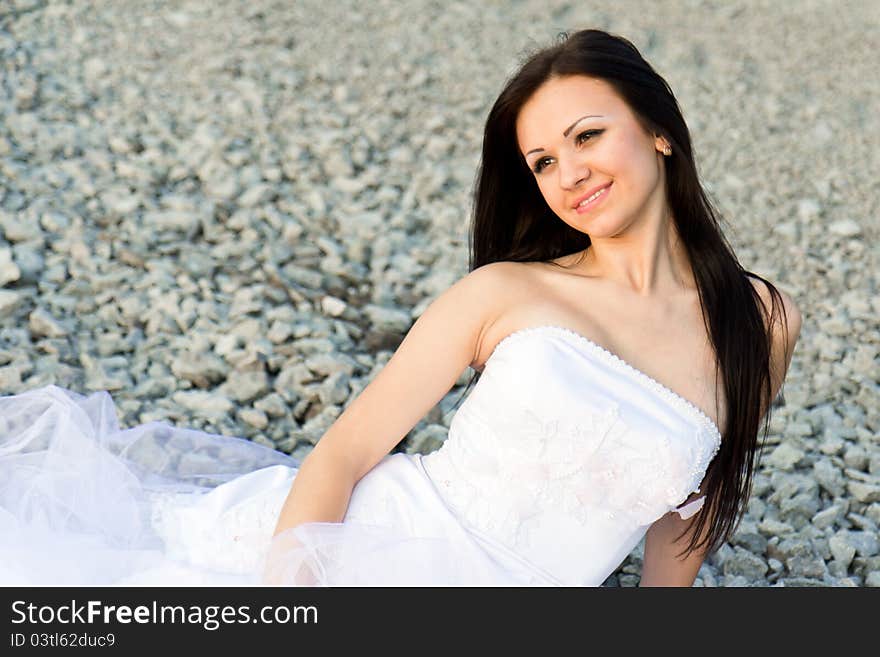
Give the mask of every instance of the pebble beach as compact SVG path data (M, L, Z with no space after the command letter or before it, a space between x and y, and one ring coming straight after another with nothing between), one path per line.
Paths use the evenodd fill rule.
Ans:
M124 427L155 421L249 439L303 459L335 419L387 362L409 328L434 298L467 273L471 197L485 118L497 94L525 56L565 32L594 26L627 37L671 84L690 128L701 178L723 217L725 233L744 267L767 278L793 296L803 315L802 333L756 471L748 511L732 540L704 562L694 586L880 587L880 234L880 86L875 68L880 2L739 0L446 2L317 0L0 0L0 395L56 384L84 394L109 391ZM396 450L427 453L439 447L472 371L467 369L447 396L412 429ZM604 585L625 587L639 584L641 544Z

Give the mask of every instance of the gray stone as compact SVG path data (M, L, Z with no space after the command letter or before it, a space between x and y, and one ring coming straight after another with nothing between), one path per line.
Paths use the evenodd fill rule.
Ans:
M269 417L276 418L285 416L288 410L288 406L283 397L277 393L273 392L254 402L253 407L266 413Z
M849 540L845 533L838 533L828 539L828 546L835 561L843 565L844 569L848 568L856 554L856 548Z
M40 279L40 277L45 267L45 260L42 251L42 246L34 242L15 244L13 247L13 258L20 271L19 282L26 284L36 284Z
M734 547L727 543L723 543L717 551L709 555L707 562L711 565L719 569L723 569L724 563L736 553Z
M880 556L868 557L861 557L857 555L853 562L852 568L856 574L865 577L869 572L880 571Z
M13 394L22 390L22 383L21 370L19 366L14 364L0 367L0 390L4 391L4 394Z
M241 403L245 403L250 402L264 395L271 390L268 377L264 371L259 371L235 371L229 374L226 382L221 387L223 391L229 398Z
M240 419L247 424L258 429L263 429L267 427L269 422L266 413L258 409L242 409L239 414Z
M815 478L822 488L829 492L834 498L843 495L845 489L843 475L840 469L836 466L827 458L823 458L813 463L813 470Z
M783 499L780 505L780 518L784 521L792 523L798 526L804 521L813 517L819 508L819 501L815 494L806 493L802 493L790 498Z
M821 212L821 206L817 200L810 198L805 198L798 201L797 208L798 215L801 221L807 222L818 218Z
M19 292L7 290L0 290L0 319L10 315L19 305L22 300L22 296Z
M436 424L429 424L417 432L413 437L409 439L406 449L407 453L416 454L428 454L440 448L446 439L448 434L448 430L445 426Z
M261 183L252 186L241 195L238 200L238 204L242 207L250 208L264 203L275 197L275 190L270 184Z
M792 576L820 579L824 577L828 574L828 570L823 560L819 557L800 555L788 557L785 563L787 568Z
M13 243L30 241L35 240L43 243L44 235L37 221L27 220L12 214L6 213L0 210L0 227L2 227L5 237L8 241Z
M293 282L303 286L306 288L316 290L322 288L324 280L323 274L315 271L290 263L283 267L282 272Z
M827 565L830 575L836 578L848 578L848 564L835 560L831 560Z
M344 301L335 297L328 295L321 298L321 307L323 312L327 315L334 317L339 317L345 312L347 305Z
M741 575L751 580L755 580L763 578L768 569L767 563L761 558L738 546L737 546L733 555L727 558L724 562L722 570L725 576L730 575Z
M11 282L18 281L21 276L21 272L18 266L12 259L12 250L7 247L0 247L0 287L4 286Z
M858 470L867 470L868 456L866 449L860 445L854 445L847 448L843 456L844 463L850 468Z
M835 523L839 523L844 516L845 510L842 506L837 505L833 505L822 510L816 513L811 520L812 525L820 529L824 529L833 526Z
M794 536L784 539L775 545L768 543L767 556L785 562L790 558L796 556L802 556L809 557L813 556L813 548L811 543L808 539L798 536Z
M274 390L287 401L293 403L297 397L301 396L305 385L315 380L315 374L304 364L300 364L285 366L278 375L273 384Z
M376 329L398 333L406 333L409 329L412 323L409 313L393 308L385 307L372 304L367 304L362 310Z
M756 531L739 532L733 537L732 541L737 545L741 546L750 552L757 554L763 553L766 549L768 541L766 537Z
M327 376L339 373L344 373L350 377L357 366L351 359L341 354L328 354L320 353L309 356L304 361L309 370L317 374Z
M192 211L162 210L164 211L152 211L144 213L143 222L153 230L164 230L175 231L188 234L198 227L200 221L200 217L196 212Z
M33 336L38 337L48 337L57 338L66 336L68 332L66 328L47 312L41 308L37 308L29 314L29 328Z
M113 357L98 359L83 351L79 356L81 363L85 369L85 386L88 390L97 391L106 391L127 390L133 388L133 383L130 373L126 368L127 362L124 357L117 358Z
M858 528L873 533L877 533L878 529L877 523L870 517L855 513L849 513L846 517L850 522Z
M844 449L846 442L840 437L832 435L826 435L819 446L819 451L827 455L835 455L840 453Z
M348 400L350 392L349 383L349 376L344 372L336 372L326 378L318 388L318 396L320 401L324 404L343 404Z
M828 225L828 229L832 234L845 237L853 237L861 234L861 228L857 222L851 219L845 219L832 222Z
M125 217L134 212L143 205L143 200L139 194L132 194L122 189L117 192L102 194L101 199L108 212L116 216ZM136 175L134 170L129 172Z
M764 518L758 525L759 530L764 534L771 537L774 536L781 536L790 534L794 532L794 528L791 524L783 522L773 518Z
M177 391L172 396L173 401L183 407L203 417L210 418L216 418L224 416L233 409L233 404L228 398L216 393L212 393L203 391Z
M769 466L783 470L792 470L795 465L804 457L805 453L800 449L789 442L783 442L775 448L773 452L767 457L766 462Z
M852 531L842 532L837 535L843 534L842 538L846 541L848 545L852 546L857 554L862 557L871 557L877 555L880 550L880 543L878 543L878 538L875 533L862 530L857 531Z
M307 421L302 427L302 431L304 439L315 445L341 413L341 408L337 406L326 406L316 415Z
M274 344L281 344L287 341L293 333L292 327L289 322L278 321L274 321L267 332L266 337Z
M229 365L221 358L211 353L204 352L202 353L184 353L175 358L171 364L171 370L176 376L188 381L201 388L208 388L217 383L224 380L230 369Z
M305 442L296 444L295 448L289 451L291 456L300 463L310 454L314 447L311 443Z
M880 485L869 484L855 481L851 481L846 485L849 492L857 501L864 503L872 503L880 501Z
M730 574L724 576L723 585L726 588L738 588L751 587L752 583L748 578L742 575L734 574Z
M140 399L163 399L169 397L177 388L177 380L173 377L164 377L160 378L153 378L147 379L137 385L133 391L133 395ZM145 422L143 414L139 417L141 422Z
M797 437L808 437L814 435L814 430L812 424L807 421L795 421L787 423L785 430L786 435Z
M789 587L815 587L824 588L828 586L824 580L805 577L790 577L780 579L778 583L774 586Z

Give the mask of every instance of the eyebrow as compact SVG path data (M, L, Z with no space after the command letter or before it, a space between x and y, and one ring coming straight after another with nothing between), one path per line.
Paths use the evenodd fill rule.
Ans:
M563 133L563 137L567 137L578 123L587 118L602 118L602 115L586 115L579 118L566 129L565 129ZM542 148L537 148L531 150L525 154L526 158L529 154L545 150Z

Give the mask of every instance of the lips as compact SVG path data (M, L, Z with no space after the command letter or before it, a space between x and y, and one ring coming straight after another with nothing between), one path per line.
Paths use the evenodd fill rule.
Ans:
M576 200L571 207L576 210L581 202L590 197L597 192L601 190L611 186L612 182L609 182L595 187L588 191Z

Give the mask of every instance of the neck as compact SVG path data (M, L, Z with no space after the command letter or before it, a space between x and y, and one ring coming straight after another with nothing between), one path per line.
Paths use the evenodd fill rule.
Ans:
M592 239L583 260L583 268L593 276L597 276L645 298L659 298L696 290L696 283L686 250L677 233L673 219L667 214L656 213L654 220L643 221L631 226L622 235Z

